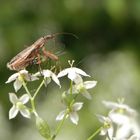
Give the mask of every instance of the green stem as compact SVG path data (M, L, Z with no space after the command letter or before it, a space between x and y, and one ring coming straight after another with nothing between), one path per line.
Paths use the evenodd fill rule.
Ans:
M40 90L44 83L44 79L43 79L36 91L33 96L33 100L34 100Z
M31 99L32 98L31 94L26 85L25 81L23 79L23 86L25 90L30 98Z
M32 111L36 117L39 117L39 115L38 115L35 107L35 103L33 98L31 98L31 101Z
M72 91L73 81L71 79L70 84L70 94L72 97Z
M69 105L70 109L71 108L75 101L78 96L78 94L76 94L76 95L72 100Z
M62 120L59 124L57 128L56 129L55 133L53 137L54 140L55 138L58 134L65 120L68 113L68 110L66 110L65 114Z
M71 101L65 112L64 116L62 120L59 124L57 128L56 129L55 133L52 138L52 140L56 139L55 138L58 134L61 129L61 128L63 124L66 119L67 115L69 112L69 107L70 109L76 99L78 95L78 93ZM72 89L73 83L72 79L71 81L70 84L70 94L72 98L73 96Z
M78 93L71 102L67 109L66 110L65 114L62 121L60 122L57 128L54 136L53 137L54 140L55 138L58 134L63 124L66 119L66 117L69 111L69 107L70 109L73 104L78 95Z
M25 90L30 98L31 105L32 109L32 112L36 115L34 116L38 116L37 112L36 111L34 100L34 99L31 94L26 85L25 81L23 79L23 86Z
M97 129L87 140L91 140L101 131L102 127L101 127Z

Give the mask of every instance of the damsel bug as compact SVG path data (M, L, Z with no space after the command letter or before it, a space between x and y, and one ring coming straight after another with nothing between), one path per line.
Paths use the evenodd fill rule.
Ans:
M7 63L7 67L11 70L15 70L17 71L21 70L25 68L31 64L33 64L35 60L37 60L37 64L41 64L40 55L43 55L47 58L45 59L50 58L52 60L57 61L59 57L54 54L46 50L44 46L47 42L48 40L53 39L56 35L63 34L70 34L76 37L76 36L70 33L55 33L57 34L47 35L45 36L40 38L34 43L30 46L25 49L19 53L12 59L11 60L11 61Z

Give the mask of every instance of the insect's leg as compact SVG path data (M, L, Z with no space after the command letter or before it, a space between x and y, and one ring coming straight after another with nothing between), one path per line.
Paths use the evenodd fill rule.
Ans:
M36 64L40 65L41 63L41 61L40 54L37 54L37 63Z
M36 65L37 63L39 67L38 66L41 76L42 74L41 61L41 59L40 54L37 54L37 61Z
M52 60L57 61L58 59L58 57L54 54L48 51L47 52L44 46L42 49L43 55L47 58L45 59L50 58Z
M46 61L48 58L47 52L44 46L42 49L43 56L44 54Z

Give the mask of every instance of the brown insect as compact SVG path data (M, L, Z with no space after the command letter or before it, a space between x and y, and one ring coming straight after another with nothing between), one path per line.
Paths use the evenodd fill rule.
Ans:
M21 70L25 68L31 64L33 64L35 60L37 60L36 64L40 64L41 63L40 56L40 55L44 55L46 59L49 58L52 60L57 61L58 59L58 57L54 54L49 51L46 51L45 47L44 46L47 42L48 40L52 39L58 34L59 34L58 32L57 34L47 35L38 39L37 41L30 46L25 49L19 53L13 58L12 58L10 62L7 63L7 67L11 70L15 70L17 71Z
M23 69L32 64L37 60L36 64L40 64L41 62L40 57L41 55L45 56L46 59L48 59L48 58L52 60L56 61L58 60L58 56L57 56L51 52L46 50L44 46L47 42L48 40L52 39L57 36L55 35L65 34L75 36L73 37L78 38L77 36L71 33L67 33L63 32L64 33L56 33L51 35L47 35L38 39L37 41L30 46L25 49L19 53L13 58L12 58L10 62L7 63L7 67L11 70L15 70L18 71Z

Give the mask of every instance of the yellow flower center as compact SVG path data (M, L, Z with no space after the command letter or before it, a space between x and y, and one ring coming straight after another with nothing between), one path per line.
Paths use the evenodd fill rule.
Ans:
M25 107L22 102L17 102L16 105L18 109L24 109Z

